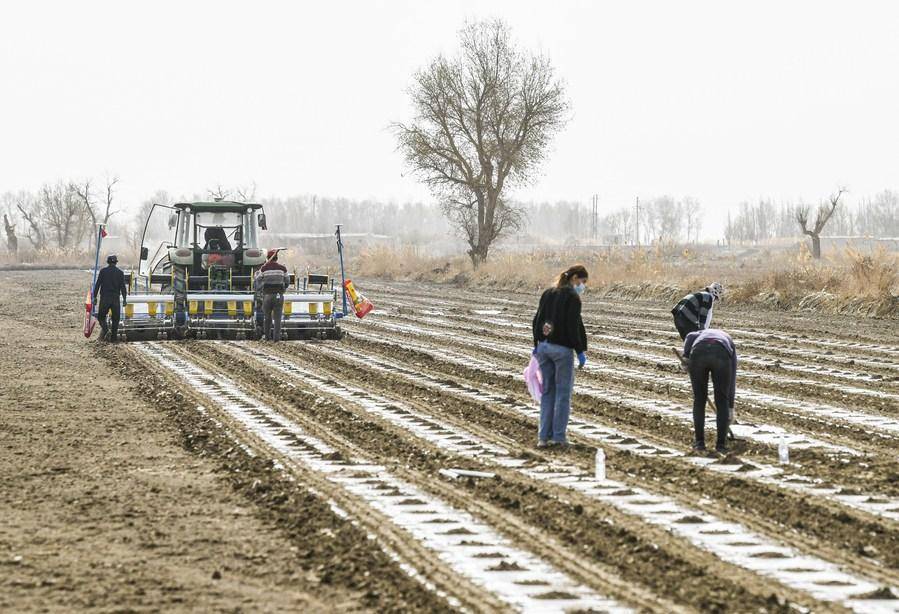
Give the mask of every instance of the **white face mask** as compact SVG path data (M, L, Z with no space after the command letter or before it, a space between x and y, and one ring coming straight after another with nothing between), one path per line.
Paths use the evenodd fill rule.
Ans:
M583 294L586 289L586 284L582 282L574 286L574 291L575 289L576 293L580 295Z

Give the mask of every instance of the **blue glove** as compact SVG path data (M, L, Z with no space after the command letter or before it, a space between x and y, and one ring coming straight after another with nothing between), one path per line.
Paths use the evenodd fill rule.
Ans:
M532 351L532 355L535 356L537 355L537 349L535 346L534 349Z
M576 354L578 355L577 356L579 368L583 368L587 362L587 358L585 352L580 352Z

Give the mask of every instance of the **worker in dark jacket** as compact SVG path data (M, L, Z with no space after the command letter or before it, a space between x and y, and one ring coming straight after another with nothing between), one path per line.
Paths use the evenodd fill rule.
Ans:
M705 421L705 411L708 395L708 385L710 374L713 383L716 409L716 452L726 453L726 437L732 420L735 397L737 362L737 354L732 338L722 330L709 328L701 331L691 332L686 336L684 348L685 365L690 375L694 398L693 409L694 433L694 450L705 451L704 425Z
M538 447L557 446L567 447L566 431L570 414L570 403L574 379L574 358L576 354L580 369L586 364L587 338L581 315L581 295L586 288L588 273L583 265L575 265L561 273L554 287L546 290L541 297L538 309L533 321L534 355L539 362L543 383L543 388L538 436Z
M117 256L113 254L107 257L108 266L104 268L99 272L93 291L93 304L97 304L98 294L100 299L97 315L102 331L100 339L113 342L117 341L118 326L120 321L121 311L119 296L121 296L121 306L127 305L127 287L123 273L117 266ZM111 314L111 332L106 317Z
M720 283L714 282L703 290L686 295L672 310L675 326L683 341L688 333L709 328L712 318L714 303L724 295L724 288Z
M267 340L279 341L281 337L281 325L283 310L283 295L289 284L290 279L286 268L278 262L278 250L272 249L267 252L267 262L261 266L255 277L255 286L262 294L263 328L263 338Z
M213 251L231 251L231 246L229 242L224 228L218 227L210 227L205 230L204 236L205 242L204 250Z

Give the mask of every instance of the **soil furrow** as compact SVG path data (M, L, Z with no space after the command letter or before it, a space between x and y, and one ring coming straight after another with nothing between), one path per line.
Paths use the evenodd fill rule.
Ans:
M795 340L758 341L756 336L748 331L738 331L744 333L741 337L735 330L742 353L747 349L762 354L767 360L783 358L782 363L795 362L798 367L836 367L853 379L873 376L872 380L899 383L899 362L881 358L876 360L866 359L859 356L859 350L841 350L837 352L818 346L811 349L796 349L785 344L795 345ZM436 317L429 315L429 307L426 303L391 297L386 300L380 299L378 314L390 316L394 314L419 320L426 319L435 323L441 319L450 320L457 328L480 327L486 323L498 330L515 331L529 331L532 312L504 309L495 316L473 314L471 309L462 307L443 311ZM622 335L626 330L625 340L650 344L665 350L669 347L679 345L680 341L673 327L661 328L661 322L657 319L628 318L609 314L597 316L585 311L584 320L588 334ZM668 324L669 317L663 321Z
M244 496L262 518L272 522L296 545L296 567L308 574L315 574L323 585L343 586L361 594L363 603L372 609L395 612L414 611L427 612L452 610L449 604L435 593L425 590L367 536L367 532L337 513L328 499L277 468L270 456L253 454L236 442L230 433L207 413L197 411L198 401L175 377L159 369L132 348L124 348L114 353L105 353L104 357L127 379L137 383L140 389L177 424L183 435L183 445L189 451L216 461L236 492Z
M605 443L645 456L678 457L697 465L746 479L758 480L766 484L826 499L830 502L894 521L899 521L899 498L888 498L878 494L863 496L856 490L836 485L827 485L773 465L766 464L755 459L745 463L733 454L717 463L712 461L717 455L696 455L669 447L653 433L648 434L634 429L622 431L573 415L569 425L571 431L594 442ZM540 409L528 402L516 401L504 393L493 392L481 382L471 384L448 380L442 375L436 377L418 367L404 364L356 347L351 355L320 345L311 345L307 347L331 358L346 361L361 369L373 369L449 394L513 410L537 418Z
M892 458L897 437L891 436L891 432L877 427L877 423L888 419L827 406L816 406L810 399L792 403L787 397L771 397L747 389L738 383L738 402L737 413L741 420L777 424L784 421L791 425L850 447L861 445L881 450ZM685 407L692 404L688 382L683 374L675 377L677 367L660 362L654 364L656 372L647 372L641 360L636 366L630 357L614 357L610 360L594 354L584 373L586 383L595 382L604 388L618 387L626 392L636 387L644 391L663 393L666 399L671 397L673 391L679 391ZM482 341L471 336L454 337L443 331L421 331L416 328L386 326L377 323L368 325L375 327L379 336L387 338L403 337L420 339L426 343L439 343L447 347L457 347L468 353L483 354L499 364L506 364L514 357L526 361L529 347L523 344L513 345L498 340Z
M778 525L788 526L821 542L827 542L829 538L839 539L841 546L858 553L878 554L872 560L878 560L893 568L899 567L899 558L891 552L899 548L899 524L856 512L843 506L751 481L738 474L707 475L701 468L670 458L640 456L626 451L620 455L627 462L619 470L630 476L641 476L647 486L655 489L664 476L676 486L666 492L677 496L682 489L678 485L700 479L702 486L684 501L692 505L697 495L725 499L714 506L715 513L726 516L740 510L732 519L745 522L746 514L763 518L769 516ZM520 411L504 411L501 405L487 401L480 402L464 398L453 398L454 413L443 412L448 400L442 396L431 412L443 419L454 419L461 426L480 424L486 433L499 433L504 419L512 419L524 429L517 431L517 443L526 449L532 446L535 429L532 419L522 419ZM402 395L417 398L426 394L433 394L433 390L403 378L398 374L373 373L348 360L342 360L332 352L327 352L327 360L314 360L316 367L342 376L342 381L350 380L367 389L378 390L400 390ZM288 350L288 356L308 360L309 347L301 352ZM858 564L858 556L842 559L851 564ZM772 499L781 503L773 512L769 509ZM879 544L889 543L893 545L882 549L873 546L874 540ZM780 533L780 527L768 525L766 530ZM494 415L483 416L485 405ZM590 459L588 450L586 461L588 468ZM732 458L725 462L738 462Z
M834 450L812 446L799 447L793 452L794 468L807 477L852 484L867 490L895 496L899 487L899 469L892 447L879 448L880 440L868 438L864 448L875 452L882 448L883 453L854 458L839 455L835 460ZM667 413L648 413L642 410L634 411L633 404L579 393L576 384L574 397L579 400L576 406L587 414L601 419L611 426L640 428L645 432L662 434L676 445L685 446L692 440L692 423L687 414L674 419ZM465 347L459 356L474 357L482 356L483 365L458 365L458 361L446 355L446 348L452 345L447 343L440 346L422 346L434 348L432 356L445 363L454 363L446 368L468 372L477 380L495 383L512 394L524 395L519 378L486 366L498 362L489 350L472 351L470 347ZM737 443L735 451L766 461L776 458L777 437L765 436L766 441L743 440ZM401 348L407 349L416 345L406 336L393 341ZM789 419L776 412L770 412L771 423L782 423ZM843 444L852 443L836 436L839 431L832 431L831 439ZM642 387L647 393L656 389L648 384ZM382 335L375 339L374 345L388 337ZM741 423L745 421L741 411L737 413ZM669 392L665 387L657 392Z
M343 486L387 514L380 527L371 527L372 532L383 533L383 527L396 523L417 539L422 540L458 572L475 581L485 597L477 609L493 610L488 596L494 592L516 608L558 611L572 608L618 610L619 606L579 585L533 554L512 546L508 538L501 538L489 524L514 533L516 527L494 511L479 515L477 521L468 514L474 510L459 508L459 501L451 496L453 491L411 472L406 468L387 468L377 463L384 460L370 455L366 450L333 430L333 420L324 430L320 423L309 422L306 410L297 412L292 405L285 405L263 388L256 387L257 380L243 379L239 371L231 375L241 380L235 385L221 373L216 363L196 353L179 351L191 362L200 364L215 374L215 380L255 396L250 398L268 398L278 409L259 406L267 415L263 421L280 437L286 429L298 429L297 435L305 447L317 446L320 460L307 460L314 470L325 472L327 479ZM515 575L503 574L502 560L495 569L490 557L479 556L484 549L503 553L515 567ZM601 583L605 576L594 569L583 575L595 583ZM558 552L559 546L550 539L545 552ZM423 552L406 562L417 566L421 564ZM642 598L645 604L658 602L658 598ZM335 465L342 473L333 475ZM382 500L386 497L390 502L386 507ZM320 431L312 435L309 427Z
M787 374L775 363L761 367L742 361L739 377L744 380L742 389L755 392L781 394L802 398L822 399L850 410L857 407L876 408L878 412L899 416L899 395L884 389L863 388L838 381L830 373L820 372L820 380L802 378ZM656 347L633 349L620 346L639 345L639 341L626 340L616 345L604 344L596 341L596 335L591 335L589 355L604 362L623 361L645 368L663 368L676 373L677 365L669 350ZM367 325L416 334L432 335L461 330L449 323L439 324L432 322L411 324L387 321L383 315L367 321ZM529 333L495 329L473 328L466 336L474 342L483 343L497 342L515 344L523 348L531 345L531 337ZM879 382L880 387L891 383ZM745 384L747 379L751 381L750 387Z
M581 498L572 493L562 499L556 490L471 459L457 458L427 445L417 445L401 432L332 401L323 400L321 395L292 385L284 385L283 377L262 366L235 357L223 349L193 344L190 348L191 354L206 357L245 382L268 387L285 406L303 407L303 414L291 414L308 422L311 429L317 424L322 435L339 436L387 463L402 464L424 480L423 488L434 488L433 479L425 479L448 465L481 471L492 471L503 477L499 480L460 482L466 488L466 497L489 502L533 527L540 527L580 552L599 552L596 560L612 564L626 581L647 584L654 592L699 609L727 608L727 600L715 598L735 592L745 595L732 603L747 599L761 607L773 607L759 579L679 542L662 531L655 530L591 499ZM721 564L730 570L710 578L705 570ZM650 567L654 570L650 577L645 573ZM740 579L740 586L734 585L734 579ZM752 597L747 587L754 587Z
M754 307L730 305L725 302L715 313L715 322L735 332L838 348L853 348L881 353L894 358L899 357L899 335L895 326L895 319L883 318L855 318L811 312L791 313ZM423 290L420 284L398 283L385 284L375 281L366 281L365 286L376 299L381 296L418 301L435 309L445 308L478 310L514 308L531 315L536 306L540 291L529 292L469 290L463 288L442 286L429 286ZM655 301L589 294L585 298L584 313L607 317L620 317L625 314L657 322L669 322L671 318L670 310L674 303L663 305Z
M678 469L687 473L683 480L672 480L670 466L664 465L665 459L637 460L624 453L627 463L627 471L635 475L643 476L650 482L670 486L672 495L680 496L683 483L696 484L712 501L726 495L727 499L719 507L720 513L726 514L734 510L743 510L755 517L773 517L778 525L793 526L797 530L824 540L835 534L843 535L843 546L857 555L876 554L895 568L899 559L887 549L881 551L877 545L882 534L890 534L889 539L896 540L896 523L882 520L834 506L800 495L759 485L747 490L745 481L735 476L706 476L698 466ZM417 371L436 373L444 381L453 381L446 376L452 375L483 389L485 378L477 372L454 369L432 357L394 347L384 353L394 359L401 359L405 352L410 352L412 360L406 365L414 365ZM512 382L512 388L503 386L509 379L498 378L490 383L503 393L517 395L511 388L520 389L520 383ZM524 430L520 435L521 444L534 441L534 426L524 419ZM376 344L363 344L359 349L364 352L378 352ZM503 419L497 419L492 426L502 429ZM668 431L657 424L655 432ZM779 505L772 507L771 501L778 501ZM589 463L589 451L584 461ZM859 491L847 490L848 495ZM855 482L848 482L855 487L859 487Z
M281 458L306 482L310 481L336 501L349 515L388 543L391 550L400 554L405 563L459 601L464 608L480 611L539 608L559 612L575 607L618 611L619 606L574 583L530 554L511 547L484 524L419 490L403 478L391 475L390 471L358 455L359 451L344 444L336 448L308 433L272 408L262 403L212 367L196 365L208 362L190 355L185 359L157 345L150 349L163 363L176 368L184 379L235 418L251 438L280 453ZM504 553L515 567L514 576L493 568L493 561L478 555L483 548ZM484 543L479 546L461 542L457 532Z

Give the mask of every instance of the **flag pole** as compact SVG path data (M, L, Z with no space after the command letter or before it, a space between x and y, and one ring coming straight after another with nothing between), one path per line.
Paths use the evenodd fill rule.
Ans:
M104 235L104 224L98 224L98 228L96 241L95 264L93 272L91 285L89 291L92 298L98 272L100 248L102 239ZM96 312L95 306L92 300L92 313Z
M342 243L341 228L342 224L336 224L336 232L335 232L338 250L341 276L341 288L342 300L343 316L346 317L348 310L346 284L346 278L344 265L343 242Z

